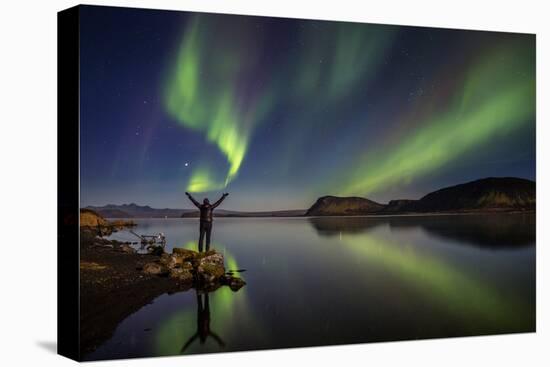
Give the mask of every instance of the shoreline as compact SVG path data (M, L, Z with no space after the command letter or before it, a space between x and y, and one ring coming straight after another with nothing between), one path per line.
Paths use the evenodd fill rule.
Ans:
M96 237L96 231L89 228L80 228L80 353L83 358L112 336L117 326L126 318L162 294L189 290L191 286L171 279L145 273L141 269L146 263L156 261L160 257L149 254L140 254L129 252L122 242Z
M234 293L247 283L239 277L234 276L231 271L226 272L223 255L215 250L199 253L195 251L178 248L172 249L172 253L154 251L145 254L139 253L125 242L100 238L98 229L94 227L81 227L80 232L80 350L81 359L95 350L112 336L117 326L125 319L161 295L182 292L194 289L202 293L211 293L223 286L228 286Z
M245 215L241 216L237 215L224 215L218 216L214 214L214 218L242 218L263 219L286 218L345 218L349 217L353 218L362 217L382 218L389 217L422 217L445 216L468 215L482 215L505 214L515 215L516 214L536 214L536 210L484 210L480 211L445 212L424 212L396 213L375 213L351 215L307 215L285 216L255 216ZM137 220L160 219L170 220L177 219L189 219L198 220L199 216L186 216L184 217L142 217L120 218L105 218L111 221L118 220Z

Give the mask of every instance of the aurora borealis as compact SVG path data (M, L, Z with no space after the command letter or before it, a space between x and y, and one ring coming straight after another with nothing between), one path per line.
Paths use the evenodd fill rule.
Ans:
M453 184L490 176L514 176L535 179L535 39L533 35L274 18L154 11L84 8L82 14L81 125L81 198L83 206L134 202L155 207L187 207L183 192L191 191L214 197L224 190L231 193L226 208L240 210L306 209L321 195L344 195L363 196L381 202L396 198L417 198L430 191Z

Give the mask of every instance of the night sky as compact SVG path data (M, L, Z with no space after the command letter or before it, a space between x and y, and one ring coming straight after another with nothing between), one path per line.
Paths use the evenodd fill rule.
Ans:
M191 206L183 192L195 192L198 200L206 196L215 199L223 192L231 193L223 209L244 210L303 209L323 195L362 196L381 202L402 198L415 199L442 187L489 176L512 176L535 179L535 37L531 35L274 18L94 7L81 8L81 206L130 203L158 207L185 208Z

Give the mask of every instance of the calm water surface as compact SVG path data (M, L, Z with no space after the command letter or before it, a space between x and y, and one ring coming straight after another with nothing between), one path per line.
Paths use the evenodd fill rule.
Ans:
M247 269L241 275L248 284L236 293L225 287L199 299L194 290L159 297L122 322L111 338L85 358L94 359L139 357L351 343L535 331L535 216L531 213L478 215L375 218L363 217L327 218L215 218L212 237L214 248L225 253L227 269ZM168 241L167 248L195 246L198 235L198 219L138 219L137 233L148 234L164 232ZM209 334L203 341L197 334L198 320L203 327L209 314ZM117 232L112 239L136 241L129 232ZM206 302L210 313L205 313Z

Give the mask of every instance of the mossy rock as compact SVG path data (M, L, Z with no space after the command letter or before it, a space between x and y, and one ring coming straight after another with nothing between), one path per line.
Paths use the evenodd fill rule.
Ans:
M225 274L225 270L223 266L216 265L212 264L205 263L207 264L201 264L197 269L197 276L200 282L212 283L217 281Z
M189 269L179 268L174 268L170 270L170 277L178 280L184 283L192 283L194 278L193 274Z
M186 261L194 259L198 257L199 253L194 251L182 248L173 248L172 252L172 256L173 255L180 258L184 261Z
M245 285L246 285L246 282L241 278L230 275L224 275L220 280L222 284L229 286L231 290L236 292L237 291Z
M192 263L188 261L183 261L185 262L182 262L180 266L182 269L186 269L190 271L194 270L193 269L193 265Z
M203 254L197 259L198 265L202 265L209 264L211 265L223 267L224 265L224 259L223 254L220 253L215 251L214 249Z

